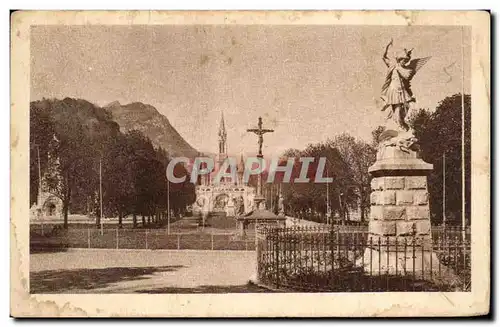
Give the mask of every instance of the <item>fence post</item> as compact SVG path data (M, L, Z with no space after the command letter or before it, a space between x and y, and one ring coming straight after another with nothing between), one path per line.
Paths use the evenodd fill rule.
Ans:
M280 287L279 278L279 231L277 227L275 230L275 262L276 278L275 282L276 284L276 288L278 288Z
M468 270L467 266L467 262L466 257L467 256L466 247L467 240L463 240L462 243L462 258L463 260L461 269L463 270L461 271L466 271L466 269ZM464 277L464 281L462 287L462 291L467 291L467 282L468 282ZM468 276L472 274L467 273L466 276ZM471 275L469 278L470 281Z
M116 230L116 249L119 249L119 231L117 227Z
M148 229L146 229L145 234L145 248L148 249Z
M331 280L333 280L334 272L334 237L335 233L334 235L333 223L330 228L329 235L329 241L330 257L331 265L330 276Z
M256 272L257 277L257 281L260 281L261 269L261 251L259 242L257 237L259 233L259 230L257 230L254 236L255 238L255 245L257 268L257 274ZM245 249L246 251L247 244L245 240Z
M388 291L389 289L389 282L390 276L389 272L390 260L390 250L391 250L389 245L390 241L389 236L387 236L386 239L386 251L387 255L386 268L386 286L385 290ZM397 263L398 265L397 259L395 263L397 267ZM422 262L422 267L424 267L424 265Z
M415 235L414 233L412 240L412 245L411 243L412 249L412 280L411 278L412 284L412 288L414 292L415 289L415 270L416 254L416 250L415 248L416 244L415 239Z
M180 250L180 234L177 234L177 249Z
M88 244L88 248L90 248L90 228L87 228L87 236Z
M257 228L254 234L254 247L256 252L257 250L258 242L259 242L258 238L258 234L261 233L262 229L258 228ZM247 250L247 245L245 242L245 247Z
M211 233L211 250L213 251L214 250L214 246L213 233Z

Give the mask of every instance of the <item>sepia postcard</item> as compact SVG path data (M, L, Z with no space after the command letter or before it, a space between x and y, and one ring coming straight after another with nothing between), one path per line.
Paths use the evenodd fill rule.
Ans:
M20 11L11 14L11 316L16 317L386 317L479 316L490 312L490 13L485 11Z

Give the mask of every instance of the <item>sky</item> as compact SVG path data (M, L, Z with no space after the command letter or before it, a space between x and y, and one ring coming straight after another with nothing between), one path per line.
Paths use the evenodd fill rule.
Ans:
M387 69L381 59L386 44L393 38L395 50L414 47L413 58L433 56L412 80L412 88L419 107L434 110L439 100L462 91L462 66L464 73L464 91L470 94L470 29L453 26L422 26L236 25L161 25L109 26L83 25L78 26L33 26L31 32L31 99L72 97L81 98L102 106L117 100L123 104L137 101L155 106L191 145L200 151L217 152L217 134L221 113L225 117L229 153L236 154L257 151L257 137L245 130L255 126L260 115L263 119L263 125L276 131L264 136L263 155L278 155L288 148L302 149L311 143L320 142L344 132L371 142L371 131L384 123L386 114L380 111L379 96Z

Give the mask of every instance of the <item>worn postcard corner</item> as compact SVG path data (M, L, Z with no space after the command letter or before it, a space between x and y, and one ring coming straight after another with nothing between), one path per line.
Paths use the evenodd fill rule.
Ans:
M284 11L269 12L121 11L21 11L11 14L11 315L15 317L377 317L474 316L488 314L490 303L490 115L490 16L486 11Z

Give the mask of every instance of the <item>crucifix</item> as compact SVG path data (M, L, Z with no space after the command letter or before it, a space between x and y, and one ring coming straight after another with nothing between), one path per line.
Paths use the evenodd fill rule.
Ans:
M262 151L263 139L263 135L266 133L274 132L274 130L270 129L263 129L262 126L262 119L260 116L258 119L258 128L251 129L247 129L247 132L251 132L255 133L259 137L258 141L259 147L258 157L262 157Z
M257 156L261 161L263 157L262 153L263 135L266 133L274 132L274 130L268 129L262 129L262 119L260 116L258 119L258 128L251 129L247 129L247 132L252 132L259 136L258 137L259 151ZM254 209L265 209L265 199L262 195L262 178L261 174L258 174L257 187L257 193L254 199Z

